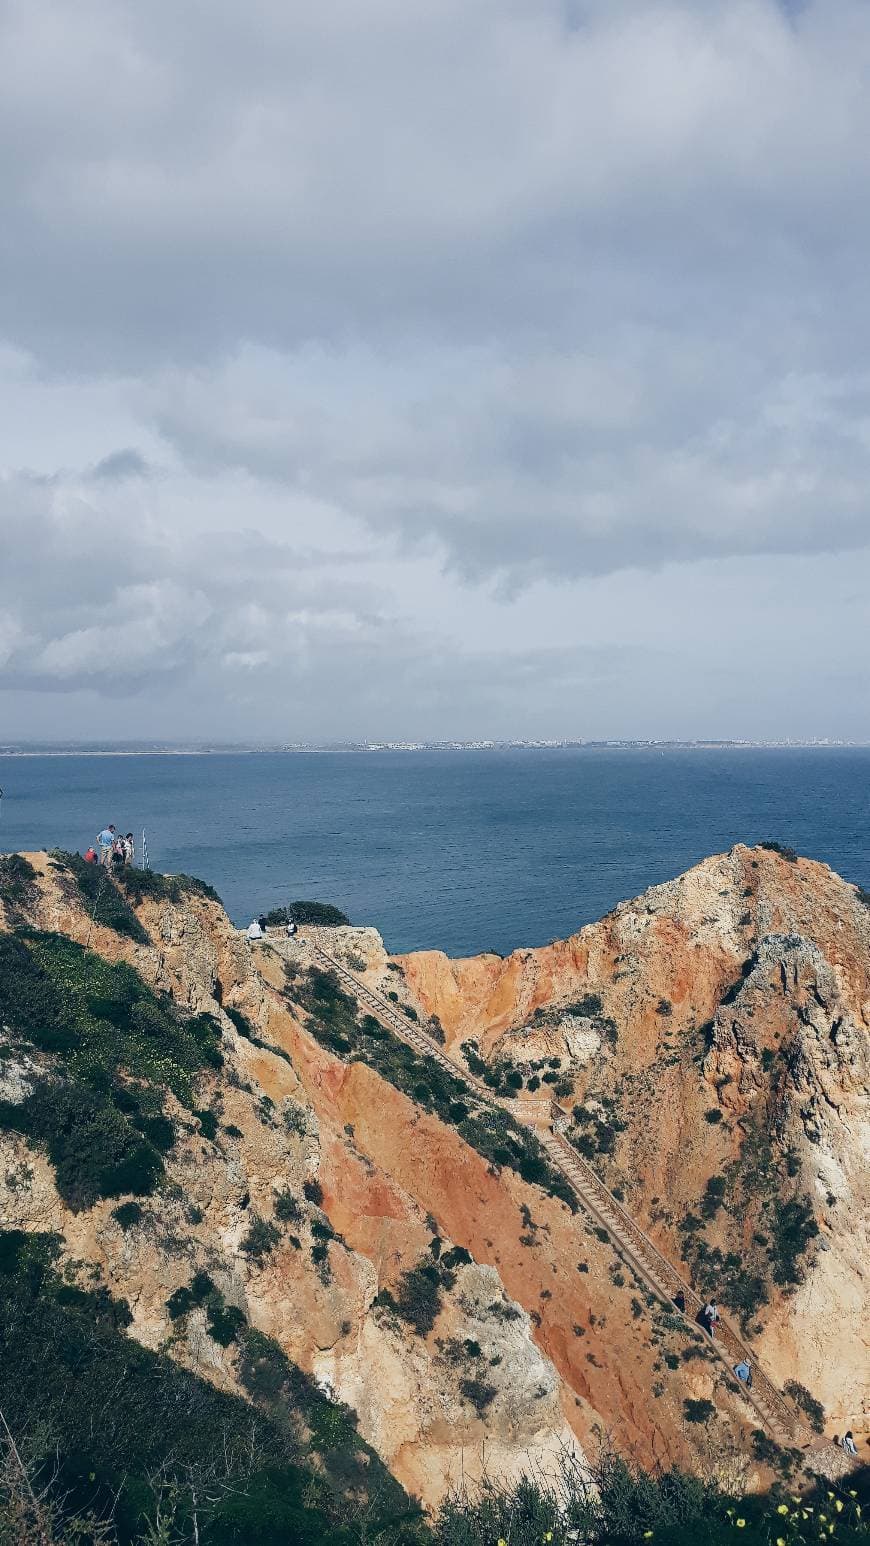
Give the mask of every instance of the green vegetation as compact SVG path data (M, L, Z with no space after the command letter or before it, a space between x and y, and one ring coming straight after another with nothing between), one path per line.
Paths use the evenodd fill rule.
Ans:
M21 1455L23 1471L7 1442L0 1442L0 1543L4 1546L92 1546L142 1546L199 1541L204 1546L351 1546L360 1540L393 1546L419 1540L418 1514L372 1450L359 1439L351 1411L326 1399L269 1339L249 1329L236 1329L238 1367L254 1404L223 1393L122 1334L130 1312L101 1289L89 1292L65 1283L55 1269L59 1242L52 1236L0 1232L0 1409Z
M252 1025L248 1017L241 1011L234 1007L224 1005L224 1011L240 1035L253 1042L257 1041Z
M24 856L19 854L0 855L0 902L4 903L14 915L31 900L35 891L36 870Z
M266 926L273 927L285 925L292 920L298 924L331 927L349 926L350 921L346 914L333 905L316 901L296 900L283 907L275 908L265 914Z
M439 1266L434 1263L425 1263L404 1273L394 1294L389 1290L382 1290L378 1297L378 1302L388 1307L411 1325L418 1336L424 1336L432 1330L441 1307L443 1287L447 1286L445 1275ZM456 1277L450 1274L451 1286Z
M769 840L758 843L758 847L767 851L773 852L779 855L789 863L796 863L799 856L795 850L775 840Z
M771 1282L787 1291L804 1281L806 1252L819 1231L808 1196L786 1195L798 1169L791 1151L773 1147L770 1135L776 1128L772 1107L766 1103L754 1111L742 1141L739 1157L726 1167L722 1175L709 1178L697 1214L689 1212L679 1224L683 1237L683 1256L690 1266L693 1284L702 1295L716 1294L726 1306L738 1313L745 1332L760 1308L769 1302ZM727 1215L736 1220L757 1219L762 1228L755 1228L749 1241L740 1251L724 1250L704 1237L711 1227L728 1229Z
M825 1410L823 1405L816 1399L812 1395L806 1387L794 1380L788 1380L784 1386L785 1394L804 1412L815 1432L819 1434L823 1434L825 1427Z
M694 1399L688 1398L683 1400L683 1413L686 1421L693 1424L707 1424L715 1414L715 1406L707 1399Z
M186 874L165 874L130 866L120 870L117 877L118 884L128 899L136 906L146 899L178 903L190 896L203 897L220 904L221 899L216 890L202 880Z
M149 937L122 893L108 867L88 863L78 854L55 849L50 856L55 870L69 877L86 909L93 921L139 943L149 943Z
M49 1155L60 1193L72 1209L89 1208L98 1198L152 1192L163 1174L163 1156L174 1144L175 1130L164 1109L167 1088L191 1108L196 1074L221 1065L219 1024L208 1015L184 1017L168 997L157 997L128 963L110 963L63 936L23 930L16 935L0 935L0 1018L11 1040L51 1055L22 1105L0 1102L0 1126L19 1132Z
M122 1229L127 1230L135 1227L142 1222L145 1215L142 1206L135 1201L131 1201L120 1205L112 1210L112 1215Z
M525 1181L538 1186L564 1201L574 1211L578 1205L569 1184L550 1162L536 1136L507 1115L480 1102L461 1078L450 1073L438 1063L418 1054L369 1015L359 1016L357 1001L343 989L334 972L313 968L303 977L290 977L286 992L291 1001L308 1015L307 1027L317 1040L345 1061L364 1061L395 1087L459 1132L462 1138L493 1164L514 1169Z
M601 1103L606 1114L602 1115L598 1112L575 1104L572 1112L573 1124L567 1135L573 1147L588 1160L592 1161L601 1156L613 1156L619 1133L625 1130L627 1124L615 1115L615 1102L604 1097Z
M250 1225L241 1243L240 1249L253 1260L259 1263L277 1246L281 1237L279 1229L270 1221L254 1216Z
M275 1195L274 1209L275 1217L282 1222L298 1222L302 1217L302 1210L300 1204L289 1190L283 1190Z
M815 1491L795 1501L791 1492L745 1495L723 1491L716 1481L671 1470L643 1471L607 1451L591 1469L566 1459L560 1483L550 1489L530 1475L509 1486L487 1481L480 1488L457 1493L442 1507L434 1528L434 1546L494 1546L501 1540L509 1546L565 1546L578 1541L590 1546L736 1546L800 1546L823 1539L851 1546L867 1546L870 1529L861 1508L866 1505L866 1488L834 1486L821 1481Z

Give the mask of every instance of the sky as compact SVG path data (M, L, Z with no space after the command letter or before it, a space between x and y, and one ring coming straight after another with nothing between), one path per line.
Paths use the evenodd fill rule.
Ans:
M870 737L870 317L867 276L870 247L870 4L861 0L540 0L184 0L0 0L0 739L330 740L465 737Z

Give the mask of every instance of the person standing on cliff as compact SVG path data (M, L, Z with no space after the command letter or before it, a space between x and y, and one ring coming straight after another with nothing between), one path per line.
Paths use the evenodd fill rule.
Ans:
M110 824L100 832L97 838L97 843L101 864L106 867L110 867L113 847L115 841L116 831L114 824Z

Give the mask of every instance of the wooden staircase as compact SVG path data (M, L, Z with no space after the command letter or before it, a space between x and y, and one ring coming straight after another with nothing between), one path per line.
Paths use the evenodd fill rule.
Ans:
M686 1321L694 1321L704 1302L663 1255L603 1183L589 1163L573 1148L559 1127L567 1121L567 1115L554 1101L551 1105L552 1125L548 1131L537 1130L537 1136L553 1165L567 1178L580 1204L598 1227L605 1229L616 1249L646 1288L678 1315L673 1298L681 1291L684 1297ZM516 1119L523 1120L523 1103L501 1098L449 1057L442 1047L419 1025L311 938L313 931L306 931L316 964L334 973L368 1012L422 1056L433 1059L488 1105L502 1107ZM752 1405L761 1425L778 1444L809 1448L815 1437L759 1365L758 1360L727 1321L720 1319L715 1337L708 1339L711 1349L731 1374L736 1363L746 1360L752 1369L753 1386L738 1385L741 1394Z

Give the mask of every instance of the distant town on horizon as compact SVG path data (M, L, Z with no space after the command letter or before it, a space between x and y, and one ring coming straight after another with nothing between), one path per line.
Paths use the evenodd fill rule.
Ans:
M625 738L592 739L570 738L493 738L428 740L416 739L344 741L248 742L103 741L70 740L50 742L18 740L0 743L0 757L54 756L231 755L315 753L393 753L579 749L586 750L715 750L867 748L870 741L831 737L803 738L794 737L765 739L711 738L685 739Z

